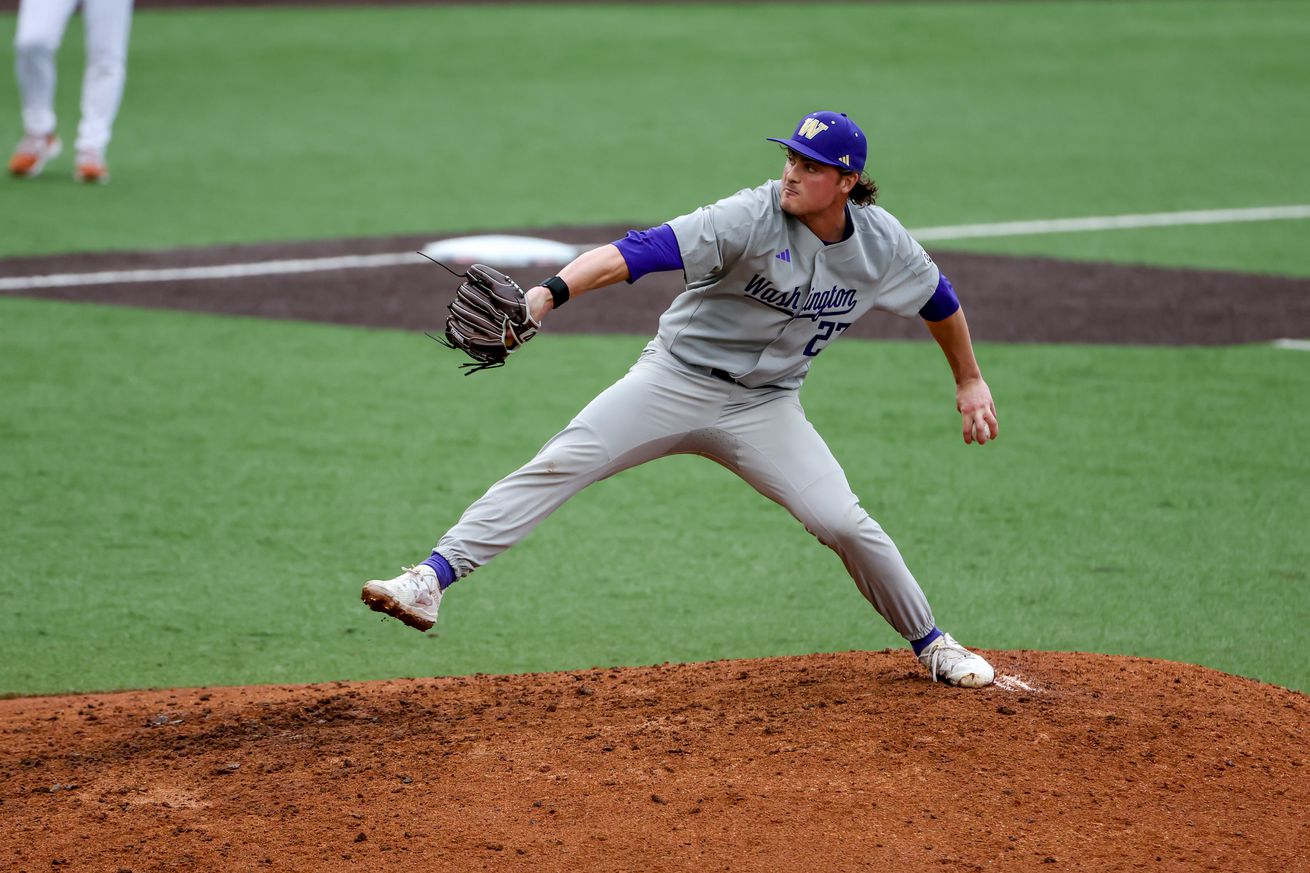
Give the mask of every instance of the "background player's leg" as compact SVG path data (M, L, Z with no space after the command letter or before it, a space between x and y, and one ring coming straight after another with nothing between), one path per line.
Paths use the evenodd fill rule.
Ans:
M762 402L736 411L717 425L729 437L726 448L716 448L709 452L763 494L788 509L813 535L839 555L863 596L907 640L919 640L934 630L934 621L928 601L893 541L864 509L850 487L845 474L823 439L806 418L795 392L781 392ZM717 457L729 453L734 457Z
M689 375L662 362L657 355L648 352L624 377L593 400L564 430L551 439L530 462L497 483L467 509L458 523L440 539L435 550L448 561L457 576L464 576L524 538L547 516L584 487L623 470L671 453L684 439L687 432L712 422L717 417L731 386Z
M126 76L126 62L133 0L85 0L83 11L85 23L86 62L81 99L81 117L76 145L77 151L102 156L111 138L112 126L122 98Z
M54 132L56 127L54 104L57 77L55 59L64 31L78 0L20 0L17 29L15 36L15 72L21 99L23 123L28 135L45 136Z

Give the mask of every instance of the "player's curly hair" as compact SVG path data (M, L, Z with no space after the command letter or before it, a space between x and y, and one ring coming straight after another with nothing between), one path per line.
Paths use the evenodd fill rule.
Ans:
M858 206L866 206L875 205L879 191L878 187L875 181L865 173L861 173L857 182L850 192L849 201Z

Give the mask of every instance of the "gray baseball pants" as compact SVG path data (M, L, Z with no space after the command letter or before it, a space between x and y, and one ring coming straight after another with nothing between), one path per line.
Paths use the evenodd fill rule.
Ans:
M655 339L623 378L599 395L540 450L531 461L492 486L439 541L436 548L461 578L521 540L552 512L586 486L637 465L672 454L700 454L727 467L768 498L788 509L813 535L839 555L862 595L907 640L921 639L935 626L929 603L892 540L859 504L840 465L805 415L795 389L749 388L721 379L680 362Z

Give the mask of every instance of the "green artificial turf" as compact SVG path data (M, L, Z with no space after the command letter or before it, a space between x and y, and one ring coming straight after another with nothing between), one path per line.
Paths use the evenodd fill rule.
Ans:
M762 137L786 133L801 114L821 106L848 110L872 135L872 172L884 188L883 202L912 227L1097 215L1310 203L1304 156L1310 152L1310 4L1291 2L1163 2L478 6L138 11L134 21L127 91L111 153L115 181L105 189L79 189L69 179L71 157L60 158L38 181L2 183L7 221L0 256L79 250L156 248L213 243L618 222L656 223L777 173L780 159ZM970 242L981 250L1310 275L1310 250L1303 221L1162 229L1145 234L1066 234ZM71 147L81 69L81 27L73 25L60 58L62 130ZM19 135L16 92L0 88L0 137ZM12 67L12 47L0 40L0 68Z
M435 635L424 636L366 610L357 600L361 582L415 562L487 485L522 462L634 359L643 338L542 335L508 369L463 378L455 356L416 334L2 298L0 485L6 508L4 561L0 565L0 693L36 693L126 687L255 683L540 670L884 647L900 641L855 591L839 562L785 513L714 464L695 458L665 459L591 487L545 522L530 538L449 591ZM1304 690L1310 686L1306 663L1308 467L1299 439L1310 427L1310 358L1262 346L1203 349L981 345L979 354L996 394L1003 428L1000 441L980 449L961 444L947 367L931 343L847 341L820 359L801 397L869 509L897 540L933 601L940 625L977 647L1104 651L1193 662Z

